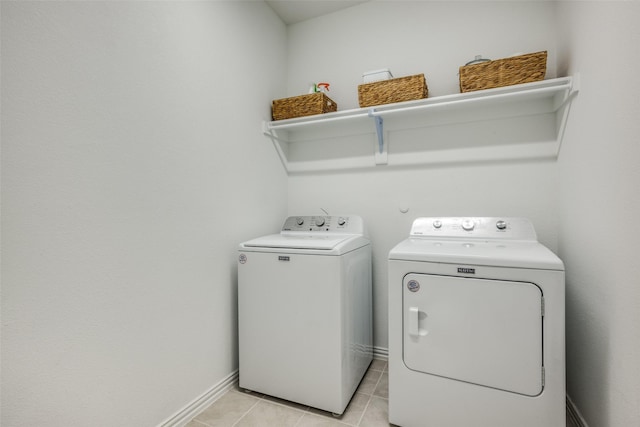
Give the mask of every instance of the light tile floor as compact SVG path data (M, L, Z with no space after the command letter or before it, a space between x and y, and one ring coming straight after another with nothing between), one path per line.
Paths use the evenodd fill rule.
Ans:
M246 392L236 387L225 394L185 426L187 427L333 427L360 426L365 427L394 426L388 422L388 380L387 361L374 359L342 417L335 417L330 413L299 404L252 392ZM567 427L575 426L567 415Z

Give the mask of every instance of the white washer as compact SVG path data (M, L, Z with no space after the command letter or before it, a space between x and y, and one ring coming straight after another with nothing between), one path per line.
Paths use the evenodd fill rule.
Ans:
M488 427L565 427L565 314L564 267L562 261L539 242L531 222L522 218L419 218L414 221L410 237L391 249L389 260L389 422L404 427L456 427L465 426Z
M364 237L363 220L357 216L299 216L287 218L280 233L245 242L240 245L238 263L239 343L239 379L240 387L339 414L343 413L372 359L372 319L371 248L369 240Z

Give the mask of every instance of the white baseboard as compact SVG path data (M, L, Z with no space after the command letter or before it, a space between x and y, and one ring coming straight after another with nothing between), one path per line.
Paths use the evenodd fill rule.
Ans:
M566 398L567 415L571 418L573 422L576 427L589 427L579 411L577 407L570 397L571 396L567 395Z
M388 349L386 348L373 346L373 357L376 359L388 360Z
M156 427L182 427L192 420L196 416L219 398L237 383L239 374L237 369L225 378L180 410ZM373 346L373 357L377 359L388 360L388 348Z
M196 416L219 398L236 384L238 380L238 370L236 370L176 413L160 424L156 427L182 427L192 420ZM576 427L589 427L572 400L567 394L566 401L567 413L574 423ZM377 359L388 360L388 348L373 346L373 357Z
M188 423L196 416L233 387L238 380L238 370L236 370L195 399L159 425L157 427L182 427Z

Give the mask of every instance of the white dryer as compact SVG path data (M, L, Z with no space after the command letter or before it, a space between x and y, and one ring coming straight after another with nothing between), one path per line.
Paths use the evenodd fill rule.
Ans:
M239 379L240 387L317 408L337 414L342 414L372 360L372 319L371 248L369 240L364 237L363 220L357 216L299 216L287 218L280 233L262 237L240 244L238 261L239 353Z
M564 266L560 259L539 242L531 222L522 218L417 218L413 224L410 237L391 249L389 260L389 422L404 427L462 427L565 427L565 316Z

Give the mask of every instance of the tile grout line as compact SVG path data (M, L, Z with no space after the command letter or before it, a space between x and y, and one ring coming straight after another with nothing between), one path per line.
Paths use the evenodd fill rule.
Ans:
M252 410L257 406L261 399L259 398L257 398L256 402L239 418L232 424L232 427L237 425L244 417L248 415L248 413Z
M360 426L361 423L363 418L364 418L364 414L365 414L371 402L373 395L370 395L366 405L363 411L354 427Z
M294 425L293 427L295 427L299 426L299 425L301 421L304 417L304 412L302 416L303 417L300 417Z
M380 376L376 382L376 383L373 388L373 390L368 400L367 405L366 404L364 410L355 426L360 426L360 425L365 414L370 405L371 401L374 396L375 391L377 388L380 382L382 377L383 371L375 371L377 372L381 372Z
M316 415L311 411L311 407L307 406L304 410L290 406L286 404L266 399L266 395L263 394L261 397L253 396L256 400L256 401L241 417L232 424L232 427L236 426L239 422L247 416L261 401L274 404L283 407L292 409L302 414L294 426L295 427L299 425L306 414ZM374 372L379 372L380 375L376 382L370 395L368 395L368 400L366 405L356 424L349 424L336 419L334 421L347 427L355 427L359 426L370 403L385 371L387 364L381 369L373 369L369 368L368 370ZM196 421L204 426L211 427L210 425L194 419Z
M377 388L381 380L385 369L387 365L385 362L385 366L380 370L369 367L366 371L373 372L380 372L380 376L373 387L372 395L368 395L368 400L362 413L355 424L352 424L344 422L340 419L332 419L337 423L345 426L346 427L357 427L361 422L372 398L375 395L373 394ZM311 412L311 407L307 407L307 410L304 411L305 414L318 415ZM304 414L294 426L294 427L298 426L304 417ZM358 393L357 390L353 394ZM326 418L330 419L328 416Z
M268 395L264 394L263 393L262 397L258 397L254 396L257 401L236 421L232 425L232 427L237 425L258 403L263 402L290 409L303 414L293 427L297 426L302 420L305 414L316 415L326 418L331 419L330 417L317 414L311 411L312 407L304 405L306 409L303 410L289 405L288 404L268 399ZM347 427L355 427L358 425L347 424L338 419L333 420ZM211 427L207 423L206 426Z
M301 417L298 420L294 426L294 427L299 426L302 421L307 413L311 413L310 411L311 407L307 406L307 409L304 411L302 411L303 413ZM295 409L294 407L293 409Z
M285 403L280 402L271 400L268 399L266 394L263 394L262 397L258 398L259 400L256 405L261 401L272 404L282 407L290 409L301 413L301 416L293 427L298 426L304 417L306 413L310 413L311 406L303 405L306 409L303 410L289 405ZM286 401L300 405L299 403L290 401ZM274 395L270 397L275 397Z

